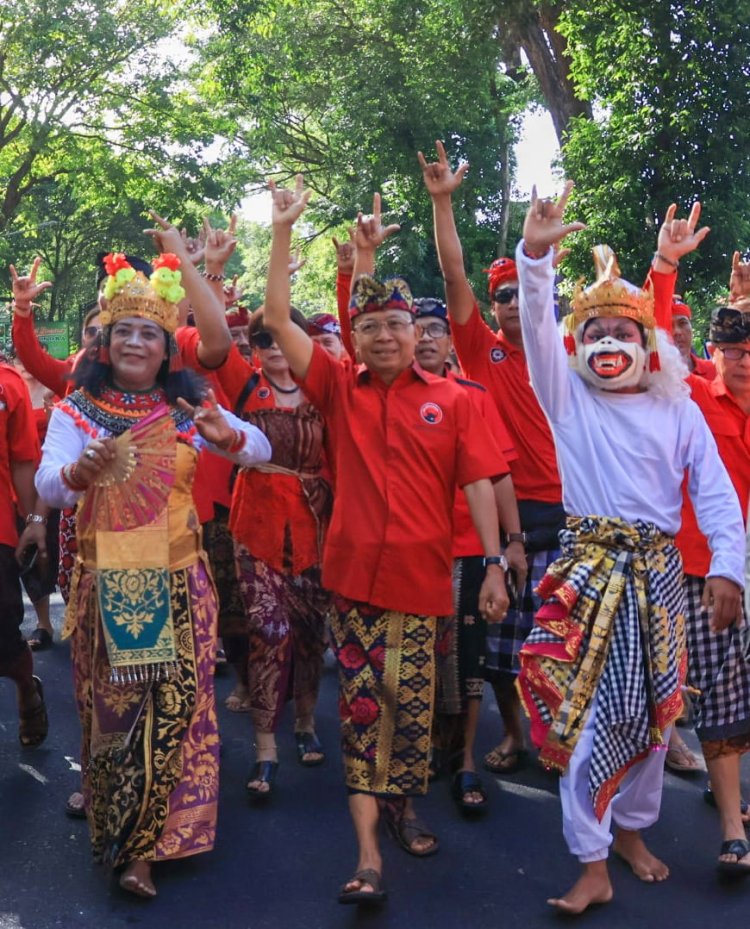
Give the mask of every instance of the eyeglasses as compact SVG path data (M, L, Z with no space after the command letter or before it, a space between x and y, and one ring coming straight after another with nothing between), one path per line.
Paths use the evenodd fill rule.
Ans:
M250 342L254 347L262 350L270 348L274 343L274 338L272 334L264 330L253 333L250 337Z
M743 349L735 347L727 347L717 346L725 358L732 361L739 361L746 355L750 355L750 349Z
M519 292L518 288L503 287L495 292L493 296L494 301L500 304L510 304L514 298L518 299Z
M83 331L86 338L91 339L96 338L99 332L99 328L95 326L86 326Z
M422 334L428 336L432 339L438 339L447 335L449 330L445 324L440 322L424 323L418 319L417 324Z
M407 328L413 324L414 320L407 320L395 317L391 317L384 320L378 321L370 319L354 327L354 331L366 337L373 337L380 333L383 328L387 329L389 333L396 335L405 332Z

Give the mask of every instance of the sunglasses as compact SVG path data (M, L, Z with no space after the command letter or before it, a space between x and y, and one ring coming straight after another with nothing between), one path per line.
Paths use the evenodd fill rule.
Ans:
M255 333L250 336L250 341L254 348L263 350L268 349L274 344L274 338L271 333L264 330Z
M508 304L515 298L518 299L519 289L517 288L506 288L497 289L492 299L498 303L503 305Z

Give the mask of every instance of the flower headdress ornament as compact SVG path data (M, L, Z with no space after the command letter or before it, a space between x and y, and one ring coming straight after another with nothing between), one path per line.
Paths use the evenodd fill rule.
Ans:
M101 314L102 327L110 326L120 318L135 317L150 319L170 334L177 328L178 318L177 304L185 297L185 291L181 284L180 258L170 253L162 254L152 261L153 272L149 280L142 272L134 270L123 253L109 253L103 260L105 269L108 275L103 292L108 304Z

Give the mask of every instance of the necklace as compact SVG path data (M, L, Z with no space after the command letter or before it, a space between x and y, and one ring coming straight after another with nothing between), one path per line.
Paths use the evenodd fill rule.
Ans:
M291 388L285 388L281 387L274 382L268 375L264 370L263 373L266 379L272 387L275 390L282 394L291 394L295 393L300 390L299 384L295 386Z

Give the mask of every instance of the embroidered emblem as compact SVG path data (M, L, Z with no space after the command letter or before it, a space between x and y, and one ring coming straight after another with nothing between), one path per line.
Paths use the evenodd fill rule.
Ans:
M501 363L507 356L505 352L502 348L498 347L493 347L490 351L490 359L493 364Z
M264 386L260 388L257 392L257 397L262 400L267 398L272 394L269 388Z
M433 402L429 402L422 405L420 409L420 415L423 421L431 425L439 424L443 418L443 412L440 406Z

